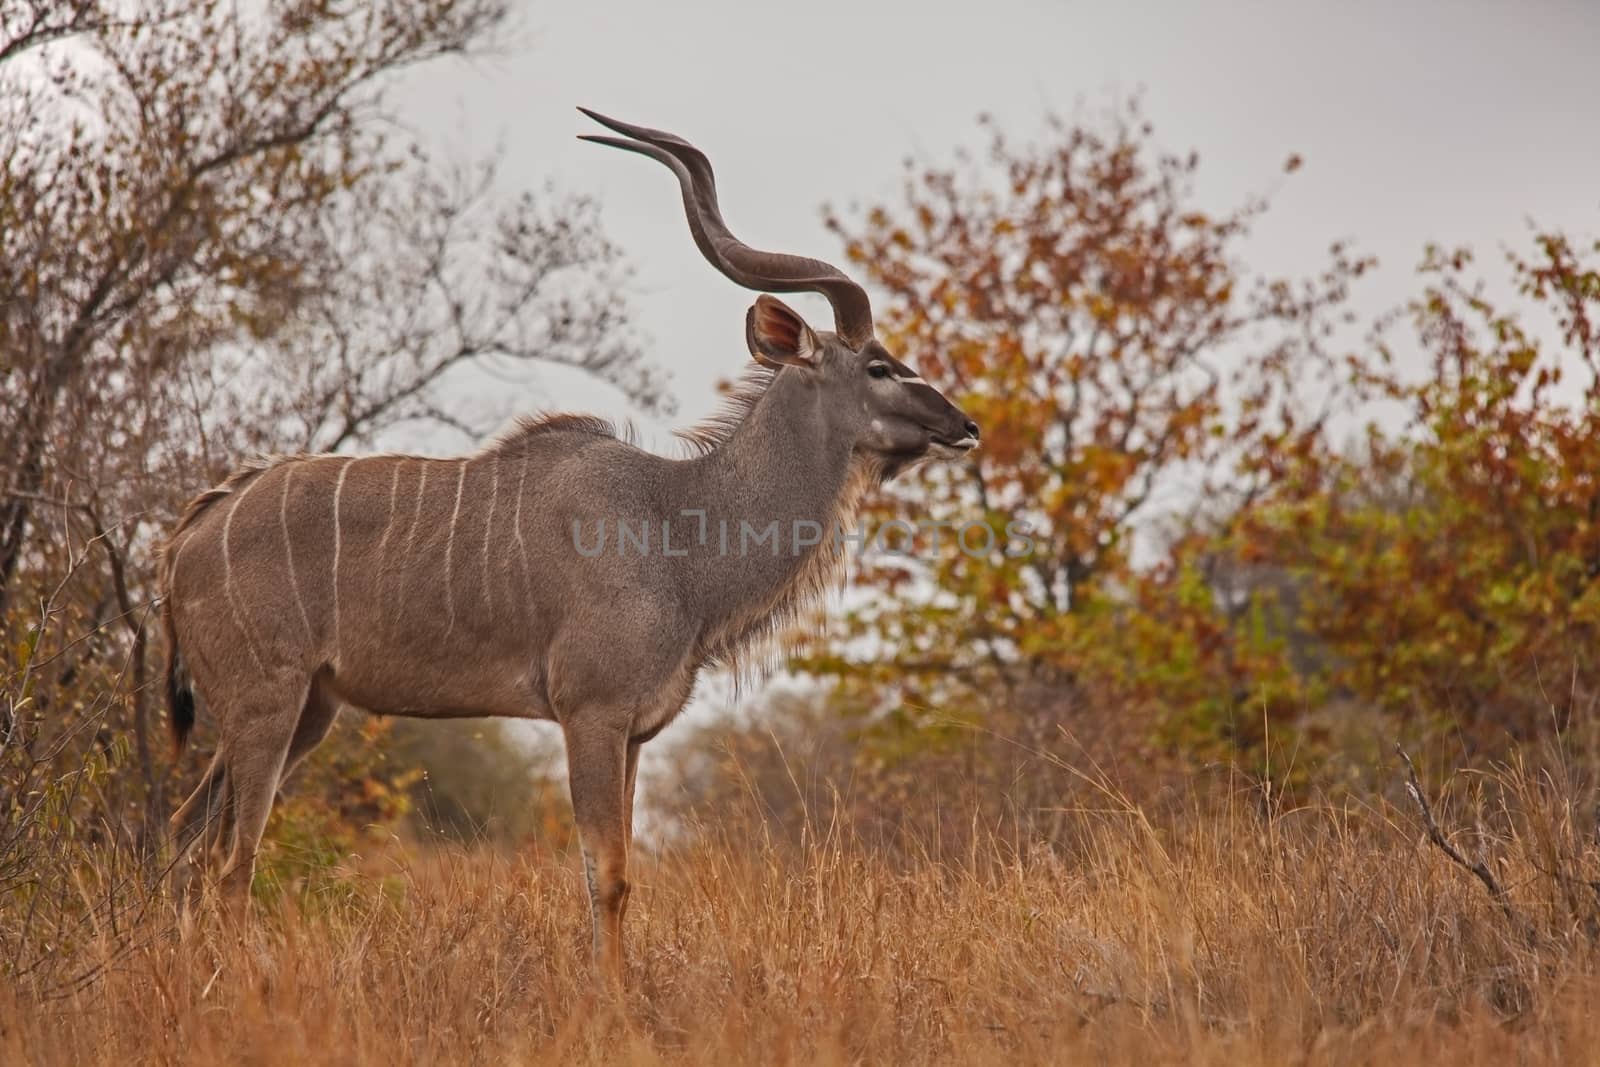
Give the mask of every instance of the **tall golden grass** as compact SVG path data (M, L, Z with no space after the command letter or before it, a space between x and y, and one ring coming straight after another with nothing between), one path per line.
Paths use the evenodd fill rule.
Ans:
M1066 814L1071 833L1047 846L973 828L964 854L879 849L834 826L809 827L798 844L767 836L759 820L739 811L683 829L660 852L639 857L630 921L629 991L620 1006L592 993L582 886L573 858L398 846L324 882L275 894L244 933L212 917L187 926L157 897L135 928L99 929L54 961L53 980L0 984L0 1061L9 1064L159 1063L879 1063L1190 1062L1339 1064L1355 1062L1576 1063L1600 1057L1595 941L1600 934L1600 856L1589 794L1557 774L1516 767L1456 784L1466 796L1436 801L1447 842L1488 874L1500 897L1428 839L1420 809L1406 801L1284 808L1248 787L1155 819L1103 784Z

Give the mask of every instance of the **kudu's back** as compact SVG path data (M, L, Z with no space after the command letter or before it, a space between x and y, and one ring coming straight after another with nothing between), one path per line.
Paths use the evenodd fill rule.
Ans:
M385 455L288 457L244 468L193 504L169 545L166 595L185 665L202 697L213 698L229 678L282 672L321 677L340 699L375 712L443 717L473 715L541 717L551 714L547 650L565 640L564 624L597 603L671 603L648 567L629 566L626 559L588 558L577 551L573 525L641 513L659 460L607 435L599 423L564 429L530 426L476 455L451 459Z

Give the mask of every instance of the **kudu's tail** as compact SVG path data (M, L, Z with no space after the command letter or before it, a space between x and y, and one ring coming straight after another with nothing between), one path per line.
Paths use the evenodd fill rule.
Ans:
M166 672L169 727L172 736L174 757L182 753L195 721L195 699L181 656L170 600L165 600L162 606L162 616L167 639L168 657Z

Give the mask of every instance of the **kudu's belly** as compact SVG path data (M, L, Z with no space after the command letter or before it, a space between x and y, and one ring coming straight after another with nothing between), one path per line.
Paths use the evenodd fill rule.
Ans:
M449 661L409 655L381 659L347 658L334 663L324 673L324 684L343 702L376 714L426 718L504 717L532 719L552 719L551 710L540 685L527 664L476 656Z

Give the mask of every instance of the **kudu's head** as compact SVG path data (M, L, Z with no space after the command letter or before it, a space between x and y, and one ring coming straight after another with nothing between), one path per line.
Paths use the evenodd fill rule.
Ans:
M814 259L753 249L733 236L720 215L711 163L701 151L675 135L622 122L582 108L583 113L624 137L581 135L582 139L643 154L664 163L680 180L688 222L697 246L714 267L741 286L764 292L747 313L746 332L751 356L764 365L802 376L818 392L831 435L874 459L887 477L927 459L960 455L977 447L980 427L947 398L888 352L875 337L869 300L864 290L836 267ZM799 314L766 292L819 292L832 303L835 331L814 331Z

